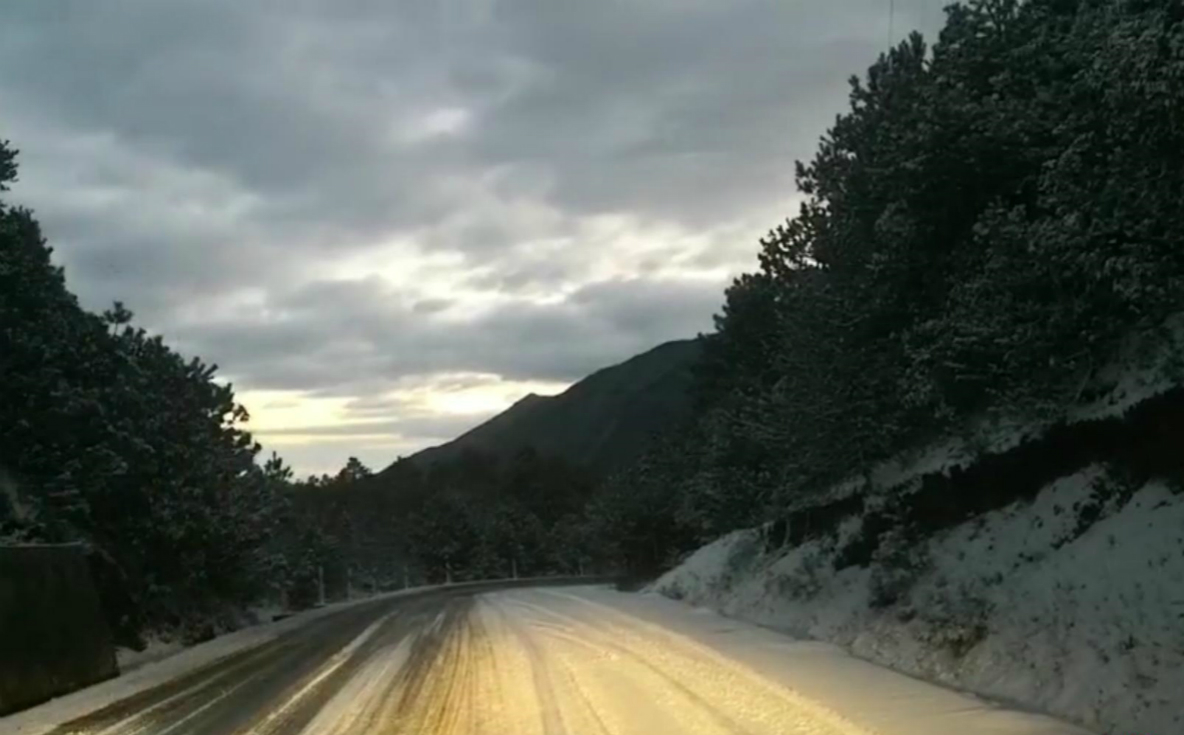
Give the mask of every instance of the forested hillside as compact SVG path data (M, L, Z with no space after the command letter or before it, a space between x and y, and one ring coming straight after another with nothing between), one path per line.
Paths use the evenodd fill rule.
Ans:
M978 0L949 8L947 25L931 48L914 36L852 83L851 109L836 120L811 163L798 166L798 187L810 197L797 216L761 241L761 268L730 288L717 333L706 339L697 421L603 489L597 501L618 509L617 553L665 573L650 589L805 638L838 644L871 661L982 696L1044 711L1104 733L1178 733L1184 725L1181 608L1184 585L1184 476L1179 449L1184 379L1184 246L1184 6L1176 2Z
M759 522L909 448L959 434L994 418L1040 424L1105 391L1124 344L1155 352L1165 320L1184 306L1184 7L1175 2L975 0L949 7L947 24L932 46L915 34L851 82L850 107L823 137L814 160L797 165L797 187L810 198L793 217L761 240L759 270L742 276L728 289L715 334L705 339L697 421L652 450L600 491L594 513L622 556L658 566L723 532Z
M309 478L297 484L302 512L320 525L305 547L320 549L319 556L348 567L359 584L385 586L410 581L462 580L504 576L615 570L622 563L604 530L589 513L589 503L606 476L625 467L659 436L687 419L691 406L689 391L693 369L702 351L697 340L669 342L617 365L601 369L556 396L528 395L500 414L445 445L424 450L373 474L354 460L336 477Z

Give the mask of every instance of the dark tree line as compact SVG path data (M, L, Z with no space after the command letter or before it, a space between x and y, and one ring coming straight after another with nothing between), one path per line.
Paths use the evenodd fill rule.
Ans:
M242 426L248 414L235 400L232 387L214 380L216 367L177 354L160 339L131 324L132 314L118 303L102 314L87 313L70 292L30 211L0 201L0 463L4 493L0 494L0 536L10 541L85 542L89 548L101 595L119 639L133 642L144 627L184 627L196 621L215 619L259 596L272 581L282 553L271 541L284 513L282 464L276 459L261 466L254 461L260 448ZM0 143L0 187L16 178L15 150Z
M415 584L503 577L574 573L591 569L597 557L585 536L584 508L594 488L594 476L563 460L526 450L505 459L469 450L454 459L426 464L404 458L377 476L366 473L339 480L309 480L300 503L310 508L347 559L351 573L360 583L377 588L400 586L405 579Z
M378 539L377 524L389 520L378 497L350 495L369 504L356 529L342 526L341 502L323 496L351 485L369 473L354 459L338 475L296 483L280 457L260 458L260 447L246 430L247 410L236 402L232 386L216 379L216 366L181 356L162 340L133 325L133 315L119 302L99 315L84 310L70 291L32 212L0 201L0 543L83 543L87 548L96 585L118 643L136 646L145 631L173 632L193 640L239 624L250 603L288 599L297 606L316 601L323 570L329 569L332 582L360 558L358 538ZM0 141L0 193L16 178L16 150ZM390 533L383 549L368 548L371 560L391 551Z

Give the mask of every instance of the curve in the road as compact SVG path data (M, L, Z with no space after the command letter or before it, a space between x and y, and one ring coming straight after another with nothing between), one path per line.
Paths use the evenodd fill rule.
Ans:
M517 589L479 594L479 590L453 589L412 597L368 603L320 619L257 648L225 658L205 668L61 726L51 735L662 735L860 735L864 732L834 713L684 637L576 595L545 589Z

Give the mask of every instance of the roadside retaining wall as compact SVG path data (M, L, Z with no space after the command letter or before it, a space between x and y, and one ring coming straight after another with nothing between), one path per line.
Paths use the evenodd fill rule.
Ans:
M0 546L0 716L117 675L118 671L112 639L93 583L83 547L79 545Z

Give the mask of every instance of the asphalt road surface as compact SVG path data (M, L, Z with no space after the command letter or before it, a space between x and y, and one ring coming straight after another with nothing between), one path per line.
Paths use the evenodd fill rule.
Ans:
M53 734L118 735L395 735L660 735L664 733L704 735L853 735L862 731L737 663L650 623L558 588L532 588L480 593L456 590L366 603L317 620L257 648L245 651L58 727Z

